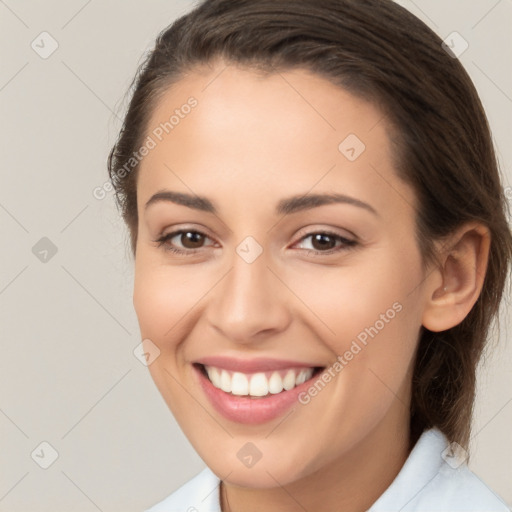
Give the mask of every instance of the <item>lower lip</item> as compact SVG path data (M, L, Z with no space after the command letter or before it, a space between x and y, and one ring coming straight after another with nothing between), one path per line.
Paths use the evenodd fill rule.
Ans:
M316 374L310 379L290 390L281 392L277 394L272 394L266 397L251 398L244 396L236 396L225 392L215 387L199 368L194 365L193 367L199 379L200 384L204 392L216 410L227 419L237 423L248 424L261 424L272 420L282 415L295 404L298 404L298 395L305 390L311 385L311 380L316 378L319 374Z

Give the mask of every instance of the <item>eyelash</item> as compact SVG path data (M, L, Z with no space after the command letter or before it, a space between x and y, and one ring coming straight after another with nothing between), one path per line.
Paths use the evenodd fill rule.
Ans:
M314 231L303 236L299 241L300 242L308 238L318 234L326 235L341 241L342 245L335 248L324 251L320 251L312 249L305 249L310 253L323 256L337 253L339 252L348 250L358 245L358 241L347 239L336 233L328 230L326 231ZM203 248L193 249L188 249L184 250L172 246L167 242L178 235L185 233L193 233L202 235L207 238L209 238L206 234L196 230L190 229L182 229L161 236L152 242L158 243L157 248L164 246L163 249L179 255L187 256L191 256Z

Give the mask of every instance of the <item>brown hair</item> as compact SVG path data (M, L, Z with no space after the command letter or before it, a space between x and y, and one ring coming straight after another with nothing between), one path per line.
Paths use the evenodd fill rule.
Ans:
M441 333L422 329L414 371L411 410L411 436L414 440L427 428L437 426L449 439L467 447L475 393L476 367L484 347L492 320L497 316L512 254L512 237L507 221L508 206L502 187L488 123L476 90L460 62L442 46L442 40L421 21L391 0L206 0L159 34L154 48L141 65L132 84L133 92L121 131L108 159L109 174L115 189L117 204L130 231L132 252L135 256L138 224L136 181L138 164L129 172L120 172L146 136L148 121L161 95L187 71L221 58L228 62L269 72L297 68L312 71L360 97L378 104L397 133L399 149L396 165L398 175L413 187L418 199L416 236L425 262L431 261L435 255L433 242L451 233L465 222L476 220L486 225L492 234L489 261L482 292L472 310L460 324Z

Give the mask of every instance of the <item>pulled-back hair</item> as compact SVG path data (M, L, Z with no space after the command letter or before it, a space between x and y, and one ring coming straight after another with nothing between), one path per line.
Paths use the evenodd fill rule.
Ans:
M507 221L508 207L502 186L487 119L475 88L461 64L431 29L405 9L390 0L205 0L160 33L152 50L141 65L133 81L131 98L121 131L108 159L109 174L115 189L117 204L129 229L132 254L136 253L138 223L136 183L138 164L127 174L126 163L143 142L150 118L163 94L187 72L218 59L266 73L295 69L312 71L360 98L376 104L384 112L396 138L397 152L394 158L397 175L413 188L418 199L416 215L416 235L425 266L435 259L434 242L444 238L468 221L479 221L490 229L491 241L487 271L480 296L468 315L459 325L441 332L432 332L422 327L412 382L411 435L415 439L427 428L436 426L452 441L468 447L476 381L476 368L487 339L492 321L497 318L512 253L512 237Z

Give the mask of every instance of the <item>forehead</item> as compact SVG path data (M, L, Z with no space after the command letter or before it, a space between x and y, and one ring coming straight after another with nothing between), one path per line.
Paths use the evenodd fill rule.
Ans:
M330 138L334 143L345 135L357 132L360 138L369 140L384 134L388 129L383 113L371 103L355 96L324 78L305 69L295 69L264 74L256 70L219 61L214 65L193 69L163 93L153 111L147 128L148 132L166 122L192 98L196 99L197 105L191 112L197 137L205 134L197 129L215 127L218 133L224 130L242 134L251 133L250 141L258 142L266 137L267 142L274 141L273 136L278 132L288 139L290 135L306 135L311 138ZM215 141L216 133L209 131L208 140ZM173 129L173 136L184 129L176 125ZM380 124L381 129L373 131ZM380 140L381 145L388 141Z
M198 68L190 72L165 92L152 113L146 132L156 145L141 162L138 187L140 195L148 195L167 183L182 190L188 185L211 191L223 191L235 186L239 197L259 193L269 197L274 193L306 192L316 187L345 193L369 195L372 189L378 192L376 202L383 202L398 198L413 201L411 191L395 174L393 162L394 149L388 124L382 112L371 103L358 98L325 79L306 70L297 69L264 75L254 70L221 63L211 67Z

